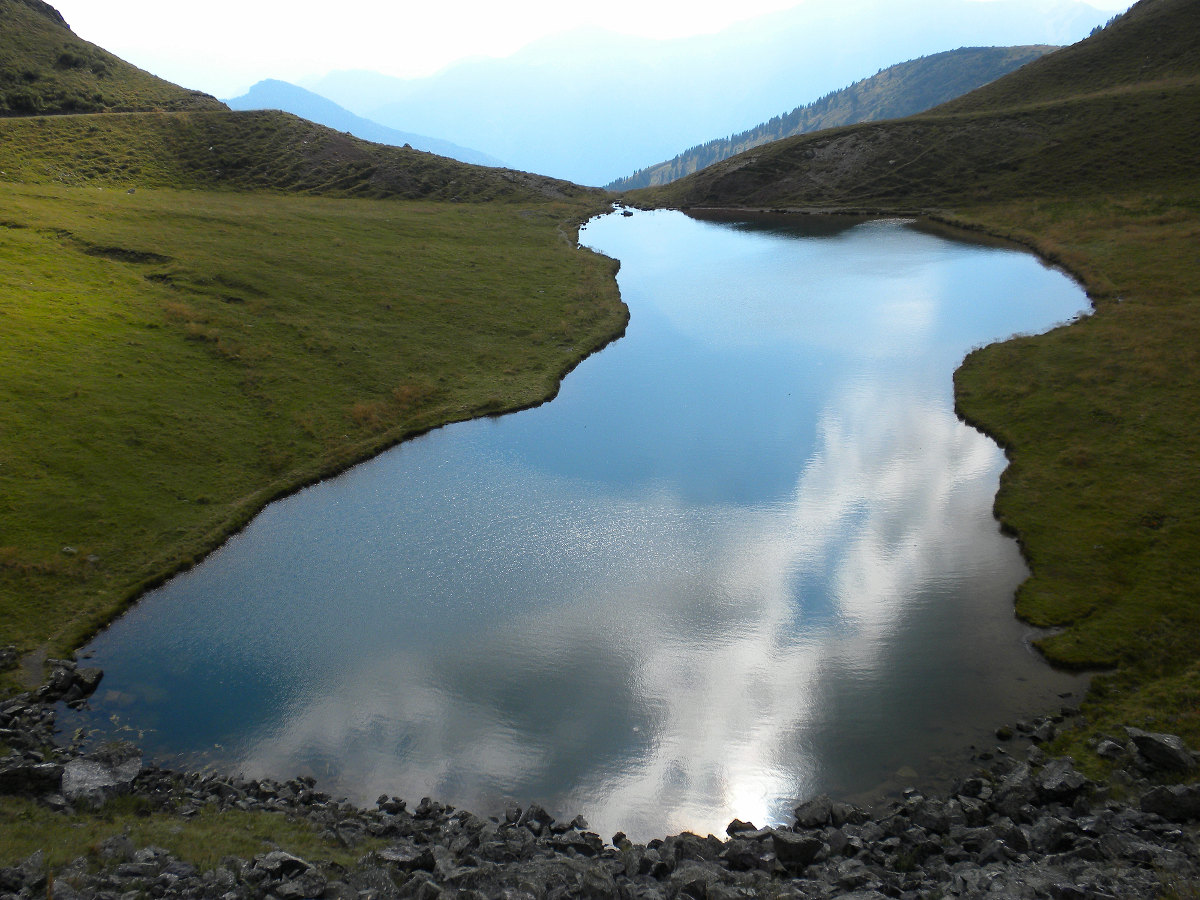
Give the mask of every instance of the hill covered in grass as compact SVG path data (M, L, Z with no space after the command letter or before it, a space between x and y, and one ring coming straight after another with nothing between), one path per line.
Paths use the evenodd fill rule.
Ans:
M584 189L572 183L514 171L469 165L422 151L374 144L282 112L208 112L140 113L0 119L0 180L85 185L164 187L197 190L263 190L379 199L390 198L472 201L586 198L591 202L603 202L606 195L597 189Z
M1095 680L1086 705L1090 729L1065 739L1065 749L1085 758L1089 737L1128 722L1200 737L1200 472L1195 462L1200 437L1200 274L1200 89L1200 1L1145 0L1088 39L930 112L901 121L849 127L781 141L740 155L666 187L629 195L646 205L808 209L853 208L930 213L945 221L1011 238L1065 266L1084 282L1095 303L1094 315L1045 335L1015 339L971 353L955 377L960 414L997 438L1011 459L995 506L1002 523L1017 533L1033 573L1017 596L1017 613L1036 624L1059 629L1038 642L1057 665L1112 670Z
M0 117L0 621L0 647L12 644L25 659L25 678L39 678L44 654L67 655L147 588L205 555L271 500L435 426L539 403L554 395L566 371L623 331L628 316L613 279L616 263L576 247L578 223L610 207L607 193L525 173L469 165L424 152L373 144L281 112L238 112L153 78L74 38L51 8L35 0L0 0L0 57L30 71L29 85L67 84L55 72L83 75L85 67L55 68L59 53L87 51L97 63L89 78L112 92L100 107L141 111ZM46 90L41 111L89 108L77 102Z
M1135 184L1170 183L1200 175L1200 81L1195 34L1200 33L1200 6L1192 0L1154 0L1138 4L1126 15L1077 45L1055 52L965 97L903 121L838 128L778 141L725 160L673 184L634 195L639 202L679 206L892 206L909 204L922 209L955 203L1123 189Z
M962 48L928 56L891 66L872 76L731 137L713 140L692 148L667 161L646 168L608 185L610 190L621 191L667 184L719 161L761 145L792 136L855 123L908 116L940 104L994 80L1056 48L1048 46Z
M0 0L0 116L135 110L212 110L225 108L218 100L201 92L184 89L133 66L101 48L76 36L59 13L43 0Z

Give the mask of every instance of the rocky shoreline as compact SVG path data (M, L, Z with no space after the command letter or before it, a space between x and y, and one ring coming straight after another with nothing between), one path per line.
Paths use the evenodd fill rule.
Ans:
M424 798L413 810L397 797L383 797L369 810L318 792L311 778L276 781L172 771L144 763L136 747L121 743L88 750L79 741L63 745L55 735L55 703L85 701L101 673L56 660L49 683L0 704L0 744L9 750L0 760L0 794L26 797L65 816L132 794L157 814L188 819L207 809L273 812L309 823L326 838L350 849L371 844L351 867L276 850L248 859L229 857L204 872L158 847L137 847L126 835L109 838L55 872L48 871L43 851L0 871L0 898L133 900L141 897L378 900L392 897L533 900L584 898L731 900L750 897L864 900L951 897L1049 898L1063 900L1197 895L1200 884L1200 781L1200 760L1178 737L1135 730L1102 739L1096 750L1117 766L1109 784L1091 783L1066 758L1047 758L1035 742L1023 753L1004 749L978 754L979 769L938 797L910 789L899 799L869 809L820 796L799 806L792 826L765 828L734 820L722 838L684 833L638 845L619 833L607 841L590 831L582 817L560 823L537 804L484 818ZM1049 718L1015 728L1034 737L1054 728Z

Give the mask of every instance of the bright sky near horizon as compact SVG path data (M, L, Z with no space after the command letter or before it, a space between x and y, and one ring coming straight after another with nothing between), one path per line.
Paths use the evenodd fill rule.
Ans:
M340 0L335 4L310 0L212 0L202 5L146 0L50 0L78 35L170 81L226 98L242 94L254 83L266 77L298 82L341 69L365 69L402 77L426 76L457 60L474 56L505 56L542 37L584 26L600 26L623 33L655 38L669 38L715 32L735 22L798 5L796 0L743 0L733 5L724 0L607 0L603 3L565 3L560 0L510 0L506 3L459 0L428 4L385 2L381 0ZM1095 8L1117 12L1126 9L1132 0L1087 0Z

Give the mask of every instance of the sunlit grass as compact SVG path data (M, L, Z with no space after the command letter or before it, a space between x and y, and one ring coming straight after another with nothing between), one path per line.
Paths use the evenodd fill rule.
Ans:
M356 201L265 195L0 184L0 522L0 641L66 654L149 584L201 557L272 498L437 424L537 403L553 394L564 371L622 330L627 316L613 283L614 262L575 248L569 236L588 206L573 203L471 204Z
M994 345L970 355L956 377L959 409L1006 445L1011 459L996 504L998 516L1019 535L1034 574L1017 593L1017 612L1034 623L1062 629L1038 644L1054 663L1079 668L1116 668L1098 680L1086 703L1088 729L1063 744L1080 756L1088 735L1130 724L1181 733L1200 746L1200 513L1195 500L1200 494L1200 350L1200 184L1179 182L1172 191L1004 204L963 210L964 217L1036 246L1083 275L1097 302L1094 316L1046 335Z

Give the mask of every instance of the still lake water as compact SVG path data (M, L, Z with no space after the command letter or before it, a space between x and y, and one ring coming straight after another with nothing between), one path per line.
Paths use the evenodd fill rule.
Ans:
M990 512L1004 458L993 443L955 419L951 374L969 348L1019 332L1043 330L1086 310L1086 297L1074 282L1022 252L953 242L897 221L711 223L659 211L592 221L581 241L621 260L620 287L633 315L628 335L573 371L552 403L514 415L445 427L272 506L204 563L151 594L88 647L107 675L90 714L61 721L133 738L159 759L265 776L316 775L323 790L369 803L384 792L415 801L426 795L487 815L509 800L540 802L562 819L581 812L603 836L621 828L640 840L684 829L720 834L734 816L760 824L786 820L795 801L823 792L852 797L935 776L998 725L1057 704L1081 683L1040 663L1012 612L1012 593L1027 573L1014 542L1002 536Z

